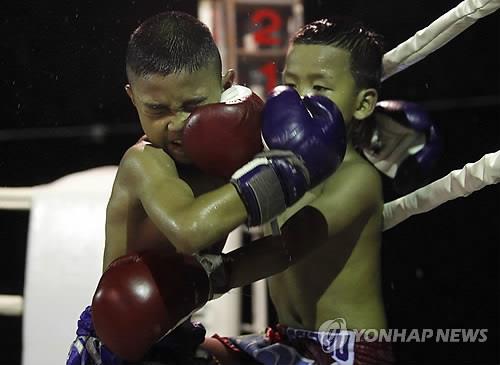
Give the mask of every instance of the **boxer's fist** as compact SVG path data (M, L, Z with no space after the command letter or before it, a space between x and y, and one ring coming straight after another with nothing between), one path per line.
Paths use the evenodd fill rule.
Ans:
M195 109L188 119L184 130L183 145L187 154L198 168L209 174L222 177L229 178L233 172L251 159L254 155L262 150L262 146L260 137L261 113L263 106L263 101L249 89L239 85L235 85L225 91L222 95L220 103L203 105Z
M249 217L249 225L259 225L271 220L302 197L306 191L315 186L332 174L341 163L345 154L346 146L345 125L341 114L335 104L325 97L313 96L303 98L292 88L279 86L270 94L263 111L262 137L266 150L234 173L231 180L236 187L247 209Z
M215 275L219 267L217 262L201 263L195 256L191 256L155 250L124 256L114 261L103 274L99 283L92 302L93 321L97 335L110 350L125 360L136 361L142 358L149 348L210 299L213 291L210 275Z
M311 186L315 186L333 173L343 160L346 150L346 134L344 121L341 112L331 100L322 96L304 96L302 99L295 89L287 86L278 86L271 93L267 101L263 112L262 139L267 149L289 150L299 157L304 163L309 173Z
M251 161L236 171L231 178L231 182L236 188L247 210L249 227L263 224L271 220L297 201L303 196L310 186L309 174L302 160L289 151L274 150L260 153Z
M365 156L382 172L394 180L394 186L396 191L401 194L405 194L426 183L432 171L442 152L442 142L435 124L425 110L417 103L399 100L387 100L378 102L375 111L375 129L379 141L377 150L364 149Z

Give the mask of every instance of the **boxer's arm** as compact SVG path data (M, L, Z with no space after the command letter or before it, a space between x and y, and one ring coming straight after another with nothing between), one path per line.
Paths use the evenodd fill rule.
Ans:
M163 151L146 146L137 145L127 151L119 166L123 173L122 183L127 184L129 191L136 195L150 219L180 253L192 254L201 250L224 238L233 229L245 222L247 215L246 210L235 188L229 183L215 190L195 198L191 189L183 180L178 177L175 164Z
M225 258L228 281L228 289L247 285L255 281L269 277L283 271L304 257L309 251L303 248L310 245L316 247L326 242L328 235L328 225L324 217L317 209L306 206L293 215L282 227L280 235L267 236L256 240L243 247L237 249L225 254Z
M300 260L319 247L325 244L333 244L339 252L351 251L363 228L374 213L382 208L381 191L381 183L377 172L370 166L358 163L345 163L326 183L322 194L315 200L292 216L281 228L281 236L268 236L254 241L246 246L230 252L226 254L228 269L228 284L230 288L238 287L277 274Z

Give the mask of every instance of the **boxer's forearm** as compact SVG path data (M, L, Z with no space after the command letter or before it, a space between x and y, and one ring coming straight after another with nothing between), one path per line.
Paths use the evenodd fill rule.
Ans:
M284 244L282 236L269 236L254 241L246 246L232 251L225 255L226 267L228 275L228 289L245 286L251 283L274 275L288 268L292 262L292 260Z
M244 247L230 252L226 255L228 268L228 284L230 288L240 287L281 272L303 258L329 240L327 223L321 213L314 208L307 206L300 210L285 223L281 230L281 235L269 236L254 241Z

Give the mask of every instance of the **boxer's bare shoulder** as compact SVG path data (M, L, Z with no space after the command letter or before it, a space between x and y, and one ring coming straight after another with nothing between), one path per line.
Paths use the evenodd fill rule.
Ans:
M145 141L140 141L125 152L119 166L107 208L106 231L106 244L104 262L104 268L114 259L131 251L149 249L161 246L174 249L167 234L172 230L165 225L173 211L181 204L193 199L193 194L188 184L179 178L174 161L161 149L153 146Z
M137 187L146 180L161 180L169 176L178 177L174 160L162 149L154 146L149 142L145 140L141 140L126 151L121 160L118 171L117 180L121 180L125 182L129 188L133 189Z

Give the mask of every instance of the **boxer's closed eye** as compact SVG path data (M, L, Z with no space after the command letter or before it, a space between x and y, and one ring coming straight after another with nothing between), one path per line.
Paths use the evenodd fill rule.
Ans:
M333 89L320 85L314 85L313 88L314 91L322 92L326 91L330 91Z
M182 105L182 110L186 112L191 112L197 107L200 105L201 105L206 101L207 97L203 96L199 96L201 97L196 97L192 99L185 101Z
M144 103L145 110L151 112L168 112L169 110L169 109L166 105L160 104Z

